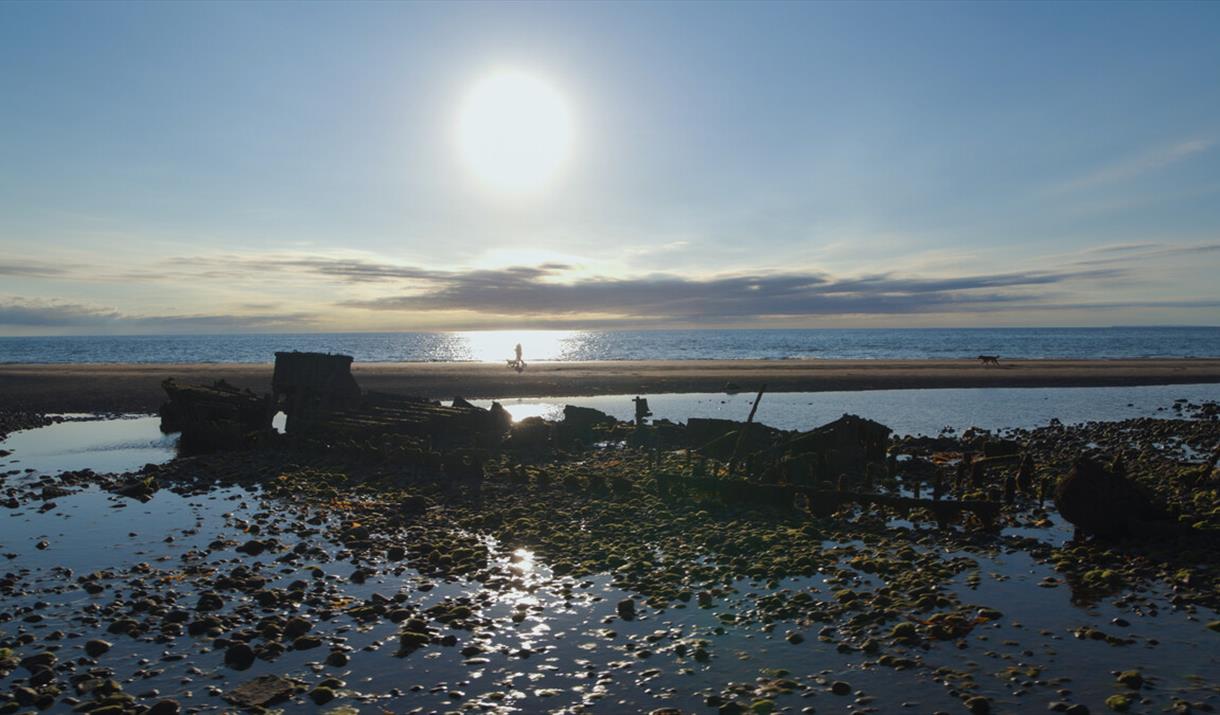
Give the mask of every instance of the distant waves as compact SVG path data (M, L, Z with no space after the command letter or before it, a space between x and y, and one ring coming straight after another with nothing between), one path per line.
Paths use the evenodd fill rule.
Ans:
M1125 328L875 329L610 331L493 331L438 333L256 334L183 336L0 337L0 363L133 363L270 362L275 351L315 351L348 353L361 362L410 362L497 361L512 358L514 345L522 343L525 361L760 359L955 359L990 353L1006 358L1110 359L1164 357L1220 357L1220 327Z

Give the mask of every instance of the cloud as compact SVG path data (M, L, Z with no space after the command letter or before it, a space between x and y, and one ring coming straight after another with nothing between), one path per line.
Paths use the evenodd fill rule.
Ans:
M555 262L495 269L444 270L350 258L232 255L173 259L173 265L201 270L204 276L220 271L233 275L309 274L352 284L393 283L401 289L395 295L343 301L339 306L384 311L463 311L512 316L613 316L652 321L676 320L691 321L750 317L846 314L896 314L975 309L1031 299L1030 290L1078 280L1116 278L1120 271L1102 268L1067 272L1031 271L930 278L889 273L854 277L838 277L822 272L760 272L697 278L660 273L625 279L574 275L572 265Z
M563 283L554 272L538 267L448 273L409 293L340 303L344 306L385 311L464 311L505 316L564 318L579 315L612 316L639 321L710 322L764 318L782 318L852 314L863 315L898 315L920 313L995 310L1047 299L1046 289L1072 281L1119 278L1122 272L1104 269L1069 272L1017 272L942 278L925 278L884 274L841 279L824 273L764 273L693 279L664 273L628 279L592 278Z
M593 321L606 324L660 325L680 323L707 323L849 315L894 316L917 314L1016 310L1054 301L1054 292L1078 281L1114 280L1127 274L1115 267L1087 266L1065 271L1021 271L942 277L928 277L891 273L844 277L822 272L764 271L696 278L661 272L627 279L576 274L570 264L555 262L495 269L441 270L355 258L232 255L220 257L174 259L176 266L204 271L269 277L279 274L312 275L351 284L387 284L395 287L394 294L340 301L336 307L383 312L464 313L507 317L518 323L572 324ZM1114 253L1123 254L1126 247L1114 247Z
M503 268L440 269L380 261L364 257L285 254L236 254L174 258L147 270L167 281L219 280L233 300L232 312L139 315L82 303L0 297L0 326L106 332L193 332L308 330L346 325L350 328L431 326L457 329L510 323L515 326L658 327L685 325L797 324L815 319L903 320L903 316L1014 314L1075 309L1103 311L1137 307L1190 309L1211 307L1212 293L1164 296L1184 299L1174 303L1124 302L1148 261L1165 256L1196 256L1220 252L1220 242L1181 244L1147 241L1104 245L1054 257L1050 268L930 276L912 270L845 276L817 270L762 270L706 276L681 275L673 271L623 277L588 274L583 268L561 260ZM281 302L285 285L304 294L293 303ZM232 286L244 283L240 295Z
M1053 187L1052 193L1068 193L1118 183L1177 163L1197 154L1209 151L1217 143L1210 139L1192 139L1161 147L1109 164L1084 175Z
M53 278L63 276L69 273L69 266L62 266L39 262L7 261L0 261L0 276L43 278Z
M1220 242L1186 243L1167 243L1145 242L1143 243L1113 244L1089 248L1077 254L1080 258L1070 261L1069 265L1081 267L1090 266L1111 266L1122 263L1145 264L1150 261L1158 259L1186 256L1204 256L1210 254L1220 254Z
M1202 299L1200 300L1164 300L1096 302L1064 304L1047 304L1041 307L1056 309L1090 310L1099 309L1111 310L1116 309L1183 308L1220 308L1220 299Z
M129 315L112 308L58 300L28 299L17 297L0 297L0 326L24 328L59 328L88 329L106 332L128 331L137 332L184 332L277 330L306 327L317 319L315 315L303 313L261 314L190 314L168 315Z
M359 259L318 257L282 256L270 255L262 256L225 255L205 257L182 257L169 259L165 264L173 269L197 276L231 278L237 273L252 275L285 272L308 273L342 280L348 282L381 282L393 280L432 280L444 277L446 272L410 266L382 263Z
M53 300L37 300L17 298L0 299L0 325L21 326L75 327L117 320L120 313L111 309Z

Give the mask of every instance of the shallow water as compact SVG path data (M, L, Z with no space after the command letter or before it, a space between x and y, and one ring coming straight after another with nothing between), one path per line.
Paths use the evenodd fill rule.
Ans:
M1038 581L1055 572L1022 552L982 555L969 552L944 552L941 557L974 559L983 578L971 589L964 574L952 587L965 602L997 607L1005 613L1000 623L977 628L963 650L948 642L909 652L932 666L897 671L876 665L857 650L840 651L838 638L819 640L820 624L778 623L773 631L756 622L725 626L716 615L731 611L748 618L754 599L772 590L744 579L731 584L736 592L711 608L675 607L656 612L641 605L639 618L627 622L615 616L615 603L631 595L609 585L607 576L580 581L553 578L544 564L526 563L517 582L490 589L492 600L479 614L498 624L480 642L487 651L470 660L458 652L473 639L460 630L456 647L430 646L403 658L396 656L396 625L382 620L365 627L343 616L318 622L314 632L352 648L352 662L341 668L321 666L326 650L289 651L273 662L258 661L246 672L227 668L207 637L181 636L167 643L101 634L115 645L102 659L134 693L153 691L208 710L227 707L204 686L226 690L261 674L289 675L312 683L333 675L348 681L349 694L334 702L437 713L475 702L499 712L542 712L581 706L593 712L645 711L662 705L700 713L705 695L721 692L727 683L753 683L781 669L808 690L773 696L776 705L797 710L812 704L822 713L877 708L882 712L961 710L953 685L937 676L939 666L973 675L979 691L992 697L996 712L1043 711L1059 686L1071 690L1070 700L1098 704L1116 690L1109 679L1077 675L1138 668L1156 681L1155 700L1177 692L1194 700L1214 698L1213 684L1220 682L1220 660L1200 622L1216 615L1172 610L1140 614L1105 603L1086 608L1072 604L1069 587L1039 588ZM268 513L256 493L235 488L189 497L161 491L147 505L91 490L57 500L60 506L47 514L26 509L0 520L0 548L11 557L7 569L21 574L28 593L3 605L10 612L42 600L39 620L17 628L43 637L52 630L81 631L80 610L115 595L90 596L64 587L63 566L79 574L111 568L117 590L126 582L166 583L186 608L209 582L174 577L183 564L227 569L237 562L262 569L276 587L306 575L301 569L277 567L274 555L247 558L227 548L206 552L213 539L243 540L242 526ZM451 597L485 592L482 584L463 580L440 583L426 594L416 589L428 580L409 568L356 585L347 581L352 562L325 559L326 581L355 599L402 591L423 608ZM1072 637L1072 630L1087 625L1135 639L1135 644L1119 647ZM826 597L836 587L819 577L782 579L776 587ZM1008 667L1041 668L1024 692L1009 683ZM863 701L829 693L830 680L842 680L866 694ZM674 648L705 639L710 658L702 663ZM96 633L63 638L62 660ZM805 643L792 646L783 636L792 630L805 634ZM527 606L526 617L516 624L510 618L519 604ZM1126 629L1109 623L1119 615L1132 622ZM824 546L860 547L860 542L824 542ZM287 705L289 712L308 708L305 699Z
M0 457L0 473L12 469L47 474L88 469L98 473L120 473L138 470L148 464L159 464L169 461L177 455L179 433L165 434L160 431L160 416L130 415L115 419L99 419L87 414L59 415L70 420L39 428L14 432L0 443L0 448L13 453L7 457ZM273 429L283 432L286 416L280 411L273 420Z
M40 428L15 432L0 443L0 447L13 453L10 457L0 457L0 471L13 468L30 469L45 473L91 469L99 473L132 471L150 463L162 463L175 457L178 435L164 435L159 430L160 418L155 416L135 416L121 419L67 421Z
M366 709L445 711L470 706L504 713L570 710L615 713L669 706L697 712L710 711L703 699L733 683L754 684L781 669L804 688L772 697L777 707L797 711L811 705L821 712L962 710L956 687L937 667L971 675L998 712L1043 711L1052 699L1088 703L1095 711L1116 689L1108 672L1138 668L1155 683L1146 694L1160 711L1173 695L1219 704L1220 655L1202 624L1217 617L1211 611L1172 608L1159 588L1142 594L1161 603L1160 609L1106 602L1077 606L1067 583L1048 589L1039 584L1058 573L1022 549L937 552L941 559L972 559L981 578L975 586L964 572L949 585L963 602L1000 608L1005 618L974 630L960 650L952 641L907 651L928 666L895 671L832 638L818 639L822 624L777 623L773 631L751 620L756 599L775 590L743 579L712 608L676 607L656 611L640 605L640 617L630 623L615 616L615 603L632 595L610 585L607 575L581 581L555 578L546 566L522 552L517 580L492 586L462 579L419 590L429 579L408 568L382 573L361 585L348 581L356 563L337 546L294 530L308 510L236 486L187 497L162 489L146 504L92 489L55 499L55 506L43 513L36 502L0 513L0 550L25 593L4 600L0 609L19 618L9 629L42 637L63 630L61 661L75 657L87 638L104 637L115 645L102 659L133 694L157 692L209 711L228 707L217 694L262 674L289 675L313 684L330 675L346 679L348 691L331 705L350 704ZM365 626L343 615L320 621L310 606L303 609L325 641L350 647L352 661L342 668L322 666L326 648L287 652L273 662L258 661L246 672L228 668L208 637L180 636L167 642L102 633L81 623L83 610L140 591L141 585L176 594L179 605L191 609L198 592L211 587L209 578L180 578L181 570L259 567L276 587L310 575L301 567L278 564L274 552L251 558L232 550L259 523L289 546L302 538L326 549L325 557L308 561L326 572L320 581L357 600L402 592L421 608L459 596L489 595L480 615L496 622L489 637L458 631L456 647L428 646L406 657L396 657L398 626L383 620ZM122 471L173 458L173 438L159 435L157 418L64 423L13 434L2 446L15 454L0 461L0 470L34 468L29 478L66 469ZM929 402L944 411L920 417L918 400L888 402L888 417L866 411L886 403L878 393L840 393L864 401L810 409L807 395L767 395L804 427L852 410L921 432L943 421L970 393L1003 403L1002 390L937 390ZM1048 406L1089 405L1111 417L1157 413L1177 398L1216 399L1215 386L1089 389L1045 396ZM654 412L719 415L746 409L752 396L664 395L651 398ZM1002 539L1029 538L1059 546L1071 533L1056 516L1052 528L1006 528ZM78 590L64 567L79 575L108 569L110 589L96 597ZM837 588L816 577L782 579L775 588L810 592L822 600ZM979 412L997 427L1034 424L1010 399L1008 412ZM630 397L578 398L585 404L630 417ZM1135 639L1124 647L1072 636L1082 626ZM679 645L706 639L710 657L705 663L679 654ZM827 690L831 680L843 680L865 696L836 696ZM458 651L477 639L487 652L468 660ZM304 697L285 705L289 712L315 709ZM726 626L716 616L735 612L746 622ZM563 401L522 403L526 409L553 409ZM805 642L792 646L783 636L792 630L804 634ZM1027 394L1046 391L1020 390L1023 406L1041 404ZM860 542L823 542L822 547L863 547ZM1013 668L1040 668L1036 675L1014 675ZM520 623L511 618L521 603L528 607ZM24 674L19 670L0 683L4 689ZM226 592L230 607L249 600ZM508 564L510 555L494 551L492 559ZM1125 628L1111 623L1120 616L1131 623ZM229 545L208 550L220 538Z
M985 429L1031 428L1047 424L1052 418L1070 424L1092 421L1114 421L1138 417L1172 415L1173 401L1182 397L1195 403L1220 400L1220 384L1160 386L1057 388L971 388L824 392L810 393L770 393L763 396L755 420L776 428L805 430L834 420L849 412L887 424L898 434L936 434L946 427L962 430L973 426ZM746 420L756 394L691 393L645 395L654 418L682 422L691 417L700 417ZM510 399L499 401L518 420L533 416L562 420L562 408L566 404L595 408L621 420L634 419L633 395L596 396ZM488 408L492 400L475 400L475 404Z

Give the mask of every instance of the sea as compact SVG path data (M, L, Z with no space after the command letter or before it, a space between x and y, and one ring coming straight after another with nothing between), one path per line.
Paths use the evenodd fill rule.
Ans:
M988 328L834 329L716 329L632 331L572 330L270 334L13 337L0 337L0 363L263 363L272 361L275 351L335 352L351 355L359 362L495 362L513 357L514 346L521 343L526 361L696 360L725 359L801 360L822 359L955 359L987 354L1010 358L1106 359L1176 357L1220 357L1220 326L1203 327Z

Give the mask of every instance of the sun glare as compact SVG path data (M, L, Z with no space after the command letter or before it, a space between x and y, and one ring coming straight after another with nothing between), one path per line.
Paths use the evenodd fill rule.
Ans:
M566 351L573 340L579 337L581 331L551 330L490 330L458 332L454 334L464 346L468 359L484 362L501 362L514 356L514 345L520 343L523 347L523 357L526 362L557 360L563 359Z
M572 117L567 103L559 91L539 77L516 70L500 70L482 79L473 86L461 104L457 127L457 145L463 162L484 185L498 193L512 195L537 193L551 183L571 153L574 132Z

